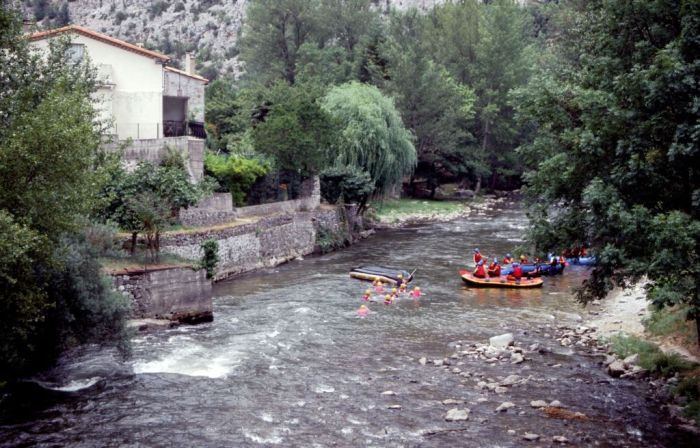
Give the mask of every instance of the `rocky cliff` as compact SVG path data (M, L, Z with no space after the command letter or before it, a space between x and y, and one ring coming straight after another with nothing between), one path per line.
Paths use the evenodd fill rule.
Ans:
M74 23L134 43L140 43L149 48L160 51L172 57L176 66L184 57L185 52L195 52L200 73L211 78L216 72L221 75L237 73L241 70L237 60L238 50L237 43L245 16L246 0L157 0L153 1L131 0L76 0L70 1L24 0L16 3L22 8L25 18L37 21L38 27L49 28ZM392 8L405 9L411 7L426 9L445 0L374 0L378 8L385 10Z

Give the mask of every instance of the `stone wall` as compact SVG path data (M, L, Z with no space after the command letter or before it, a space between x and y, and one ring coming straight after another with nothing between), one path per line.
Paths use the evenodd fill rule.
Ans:
M157 270L120 272L112 273L116 289L132 299L132 318L142 318L165 319L191 323L211 320L213 316L212 289L210 280L206 278L206 270L194 270L190 268L165 268Z
M179 215L179 222L186 226L195 227L211 226L226 223L235 220L238 215L234 210L232 204L232 198L230 193L215 193L211 197L203 199L194 207L180 210Z
M313 211L272 215L260 219L254 222L222 228L183 233L168 234L161 236L161 251L195 261L202 258L201 244L210 239L217 239L219 246L218 255L220 259L215 280L220 280L229 276L261 268L274 266L314 252L318 227L322 226L337 231L347 231L347 223L343 214L336 207L323 207Z
M210 226L232 222L237 218L247 218L280 214L291 214L316 210L320 204L320 180L317 176L306 180L301 184L302 197L297 199L243 207L232 207L231 195L227 193L217 193L212 197L204 199L194 207L181 211L179 218L182 225L193 227Z

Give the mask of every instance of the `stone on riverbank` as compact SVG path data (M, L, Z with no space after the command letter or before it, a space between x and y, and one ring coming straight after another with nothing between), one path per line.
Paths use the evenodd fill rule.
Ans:
M536 434L532 433L526 433L523 435L523 439L529 441L535 441L539 440L540 436Z
M619 377L623 374L624 374L626 370L625 367L624 362L620 360L616 360L614 361L608 365L607 370L609 375L615 377Z
M497 336L491 337L489 341L490 346L495 349L503 350L510 346L514 344L514 338L512 333L508 333Z
M446 414L444 418L447 421L465 421L469 419L470 410L465 408L466 409L451 408Z
M566 437L562 436L553 436L552 441L553 439L553 442L561 444L567 444L569 441Z
M541 400L535 400L530 402L530 406L534 408L542 408L547 407L547 403L545 401Z
M515 407L515 404L511 402L503 402L497 407L496 412L506 412L507 410Z

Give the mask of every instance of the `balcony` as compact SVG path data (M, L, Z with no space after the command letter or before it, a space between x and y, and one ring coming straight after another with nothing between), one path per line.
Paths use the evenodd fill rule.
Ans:
M181 121L169 120L163 122L163 137L171 137L190 136L203 139L206 139L206 134L203 122L189 121Z

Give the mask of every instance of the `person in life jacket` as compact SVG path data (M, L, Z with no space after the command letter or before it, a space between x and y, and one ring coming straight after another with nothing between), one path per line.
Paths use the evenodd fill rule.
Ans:
M486 272L484 268L484 264L483 260L480 260L477 264L476 268L473 272L474 277L481 278L486 278Z
M489 277L500 277L501 273L501 267L499 264L497 257L494 257L494 258L491 264L489 265L488 272Z
M409 294L413 297L415 298L419 298L421 295L421 291L419 287L415 287Z
M519 263L513 263L513 271L510 275L506 276L509 281L519 281L521 280L523 275L522 270L522 269Z
M477 264L482 260L482 256L478 248L477 247L474 251L473 260L475 264Z
M513 254L507 253L503 259L503 264L509 264L513 263L514 259L512 255Z
M524 264L528 263L528 260L526 256L521 254L519 260L520 264Z

